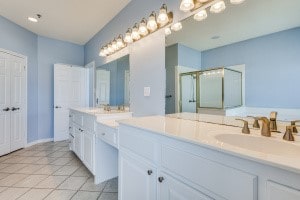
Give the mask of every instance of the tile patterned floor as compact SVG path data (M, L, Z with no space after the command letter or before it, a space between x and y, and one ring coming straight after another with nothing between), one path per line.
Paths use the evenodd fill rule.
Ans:
M92 176L75 154L69 150L67 142L51 142L35 145L31 147L17 151L7 155L0 157L0 200L43 200L70 200L117 200L118 192L117 183L118 179L113 179L98 185L94 184Z

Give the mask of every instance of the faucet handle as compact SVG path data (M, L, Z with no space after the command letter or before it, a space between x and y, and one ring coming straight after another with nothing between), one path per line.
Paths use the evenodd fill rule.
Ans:
M286 131L283 137L284 140L289 141L295 141L293 134L293 128L298 127L300 126L292 125L290 126L286 126Z
M273 110L270 114L270 119L272 120L276 120L278 112L274 111Z
M258 120L262 117L248 116L246 117L253 118L254 119L253 128L258 128L259 130L260 126Z
M293 133L298 133L298 132L297 128L296 123L300 122L300 120L294 120L296 121L291 121L291 126L293 126Z
M248 121L241 119L236 119L236 120L245 122L244 123L243 130L242 128L242 133L246 134L250 134L250 130L248 126Z

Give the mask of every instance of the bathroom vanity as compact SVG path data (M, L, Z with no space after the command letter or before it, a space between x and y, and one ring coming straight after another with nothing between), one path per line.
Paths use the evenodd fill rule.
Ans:
M272 133L271 139L261 136L260 130L251 129L251 135L241 134L241 128L197 121L189 119L176 118L171 116L154 116L150 117L134 118L121 121L119 129L119 200L176 200L180 199L195 200L209 200L213 199L224 200L300 200L300 164L299 160L300 146L300 136L295 136L295 142L282 141L282 133Z
M70 149L76 154L95 177L95 183L97 184L107 180L118 176L118 131L118 124L115 120L130 118L133 113L116 110L105 111L99 108L86 108L82 109L70 109L70 129L69 134L70 138Z

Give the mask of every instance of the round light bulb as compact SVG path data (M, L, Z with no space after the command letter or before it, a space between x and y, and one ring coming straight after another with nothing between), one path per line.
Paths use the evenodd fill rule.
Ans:
M180 6L180 10L186 12L187 12L193 9L195 5L193 0L182 0Z
M120 35L117 40L117 47L120 49L124 47L125 47L125 46L122 35Z
M104 51L104 50L103 46L100 51L100 55L99 53L100 56L105 57L106 55Z
M117 43L118 42L114 39L112 43L112 47L114 51L118 50Z
M230 3L235 4L235 5L243 3L245 0L230 0Z
M165 34L166 36L171 35L172 32L170 28L168 27L166 28L165 29Z
M128 29L125 36L124 41L125 42L128 44L128 43L132 43L133 41L132 37L131 36L131 29Z
M169 22L169 18L167 12L167 7L164 3L160 9L159 14L157 20L157 22L161 27L165 25Z
M138 31L140 35L145 36L149 33L148 29L147 28L147 23L146 19L142 19L141 23L140 21L139 30Z
M139 33L138 26L139 25L135 24L132 30L131 36L133 40L139 40L141 37Z
M176 31L178 31L182 29L182 25L181 22L177 22L179 23L176 23L171 26L171 30Z
M110 54L114 53L114 49L112 48L112 44L109 44L108 46L108 50Z
M111 52L108 51L108 47L106 45L104 48L104 54L107 55Z
M202 10L200 11L194 15L194 19L197 21L201 21L207 18L208 15L207 14L206 10Z
M155 32L153 31L157 30L158 26L156 20L156 16L155 12L151 12L153 13L151 14L147 23L147 27L151 32Z
M224 1L220 1L211 6L210 11L210 12L215 13L219 13L225 10L226 8Z

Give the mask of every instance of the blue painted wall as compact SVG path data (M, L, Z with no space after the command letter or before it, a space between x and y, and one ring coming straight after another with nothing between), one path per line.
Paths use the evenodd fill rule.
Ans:
M53 87L54 79L53 68L55 63L63 63L81 66L85 65L84 64L84 48L83 46L44 37L38 35L38 117L39 115L38 123L38 127L39 139L49 138L53 138L53 120L54 110L53 112L54 104L53 100L54 94L54 85Z
M78 65L84 65L84 47L82 46L39 36L31 32L0 16L0 48L12 51L24 55L28 57L28 117L28 142L32 142L36 140L53 137L53 67L54 63L64 63Z
M28 103L27 101L28 107L28 141L30 142L38 139L38 78L38 57L37 59L38 51L38 44L37 40L38 36L35 34L19 26L0 16L0 48L8 50L27 56L28 62L28 85L27 83L28 91Z
M246 106L253 107L295 108L300 108L300 95L298 94L300 82L299 76L300 72L300 28L297 28L288 30L257 38L206 51L202 52L202 68L210 68L216 66L229 66L241 64L246 64Z
M183 45L182 44L178 44L178 65L181 66L189 67L199 69L201 69L201 52Z

